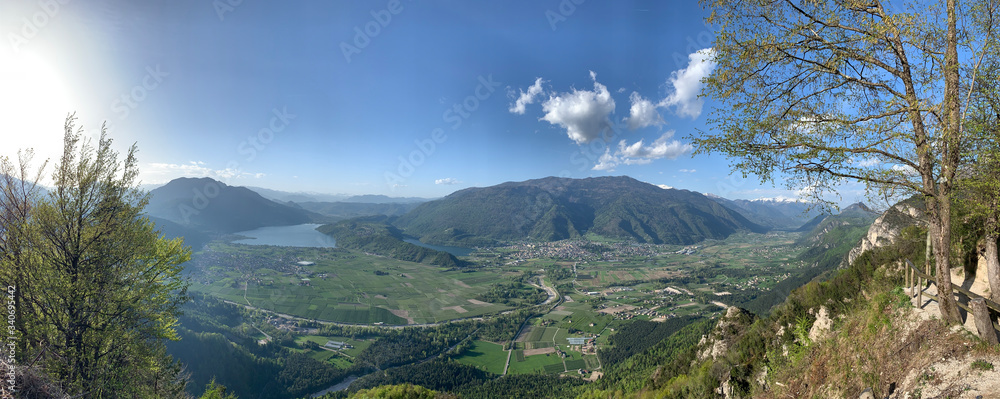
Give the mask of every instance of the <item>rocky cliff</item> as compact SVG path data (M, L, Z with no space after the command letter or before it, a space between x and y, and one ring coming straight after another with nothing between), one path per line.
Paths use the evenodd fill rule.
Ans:
M856 247L849 252L846 264L851 264L865 251L894 244L900 236L903 229L909 226L916 225L926 226L927 221L922 201L918 198L911 198L893 206L879 216L870 226L867 233L861 240Z

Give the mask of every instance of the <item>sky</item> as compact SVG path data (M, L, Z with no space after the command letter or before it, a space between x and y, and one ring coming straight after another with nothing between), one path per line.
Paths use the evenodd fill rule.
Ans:
M161 184L178 177L212 177L229 184L302 192L438 197L463 189L551 176L580 178L625 175L657 185L686 189L733 198L796 197L796 192L731 173L728 160L720 154L692 154L691 138L711 128L706 121L716 102L699 96L702 79L714 70L711 47L715 31L703 21L708 13L697 2L565 0L500 1L482 2L414 0L329 1L192 0L38 0L0 3L0 138L0 155L12 156L20 148L34 147L38 159L58 159L66 114L74 111L87 137L96 137L105 122L119 152L137 143L142 183ZM841 202L861 200L857 191L843 190Z

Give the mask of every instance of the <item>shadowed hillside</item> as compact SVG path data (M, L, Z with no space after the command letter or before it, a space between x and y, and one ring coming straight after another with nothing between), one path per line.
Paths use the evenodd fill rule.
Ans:
M440 244L467 246L489 244L497 241L529 239L547 241L576 238L588 235L650 243L690 244L706 239L719 239L741 230L762 232L767 229L749 221L741 215L698 193L684 190L665 189L627 177L606 177L575 179L550 177L522 182L510 182L483 188L470 188L456 192L442 199L425 203L396 220L395 224L408 234L420 237L422 241Z
M233 187L209 178L179 178L150 192L152 196L146 210L149 215L169 220L187 227L210 232L227 233L249 230L261 227L302 224L322 220L321 216L305 210L293 208L264 198L255 192L244 187Z

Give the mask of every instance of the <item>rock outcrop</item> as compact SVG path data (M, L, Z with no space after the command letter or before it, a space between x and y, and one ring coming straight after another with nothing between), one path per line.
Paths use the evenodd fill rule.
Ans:
M832 320L830 317L828 309L824 306L820 306L817 317L808 334L809 339L814 342L823 338L830 332L832 325Z
M927 221L922 202L918 199L911 199L899 203L890 208L876 219L871 225L866 235L855 248L850 251L847 258L848 264L852 264L862 253L869 250L894 244L904 228L914 225L926 225Z
M710 358L714 360L725 355L728 349L733 342L746 332L747 327L751 324L755 317L750 311L732 306L727 309L726 313L719 321L713 330L707 335L703 336L699 343L698 360L702 361Z

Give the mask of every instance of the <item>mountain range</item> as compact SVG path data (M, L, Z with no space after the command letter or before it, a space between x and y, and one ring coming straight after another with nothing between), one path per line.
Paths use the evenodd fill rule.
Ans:
M418 206L420 202L402 203L379 203L347 202L340 201L336 202L288 202L286 205L300 208L335 218L344 219L369 216L400 216L410 211Z
M388 222L405 234L433 244L469 247L524 240L549 241L587 237L632 240L646 243L691 244L707 239L722 239L737 231L764 232L775 229L808 231L828 216L802 202L769 200L730 200L681 189L663 188L624 176L577 179L551 177L460 190L440 199L398 198L375 195L352 197L358 201L305 201L311 199L330 199L307 193L291 193L267 189L230 186L209 178L179 178L151 191L151 199L146 209L149 216L176 224L168 226L168 230L224 234L264 227L308 223L327 223L360 217L388 216Z
M364 195L332 194L309 192L290 192L251 186L245 187L259 194L265 198L278 202L294 202L298 203L311 202L325 203L338 202L379 204L402 203L419 203L428 201L430 199L417 197L391 197L383 195Z
M183 226L210 233L230 233L254 229L267 226L277 226L329 221L327 217L304 209L292 207L269 200L248 188L230 186L209 178L179 178L151 191L151 197L145 212L150 216L165 219Z
M780 230L794 230L799 228L805 223L817 216L825 214L823 210L808 203L795 200L765 199L746 200L742 199L731 200L713 195L709 198L731 209L735 210L751 221L757 224L771 227Z
M650 243L690 244L707 239L722 239L737 231L765 232L768 228L752 222L739 213L701 194L687 190L665 189L626 176L577 179L551 177L521 182L509 182L489 187L464 189L438 200L424 203L392 222L406 233L429 243L460 246L487 245L500 241L521 240L525 239L547 241L576 238L588 235Z

